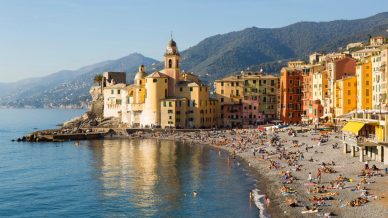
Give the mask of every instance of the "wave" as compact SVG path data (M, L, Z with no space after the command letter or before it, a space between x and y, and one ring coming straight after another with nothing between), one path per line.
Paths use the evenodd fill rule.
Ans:
M256 206L259 210L260 212L259 217L262 218L269 218L269 217L265 215L264 210L265 212L265 206L264 208L265 202L264 204L265 198L264 200L265 196L266 195L260 194L258 189L254 189L253 191L252 189L253 200Z

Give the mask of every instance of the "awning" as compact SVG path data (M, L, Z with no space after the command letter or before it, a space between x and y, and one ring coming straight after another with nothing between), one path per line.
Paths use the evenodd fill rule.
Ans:
M362 122L350 121L342 128L342 131L350 132L355 134L358 135L359 130L363 129L361 128L366 124Z
M378 146L378 144L371 142L365 141L367 142L360 143L359 146L362 147L373 147Z

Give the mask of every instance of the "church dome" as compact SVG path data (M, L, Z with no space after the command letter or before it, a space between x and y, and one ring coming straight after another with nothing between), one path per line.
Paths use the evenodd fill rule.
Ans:
M141 65L139 68L138 72L136 74L134 79L137 80L143 79L148 75L145 73L144 66L145 65Z

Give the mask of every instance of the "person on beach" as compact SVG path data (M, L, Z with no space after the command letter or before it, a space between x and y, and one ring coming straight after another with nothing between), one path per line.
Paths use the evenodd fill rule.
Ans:
M369 165L367 160L364 165L364 169L367 170L369 169Z
M318 169L317 174L317 183L319 184L321 181L321 173L320 169Z
M308 176L308 180L311 184L312 180L312 176L311 172L309 172Z

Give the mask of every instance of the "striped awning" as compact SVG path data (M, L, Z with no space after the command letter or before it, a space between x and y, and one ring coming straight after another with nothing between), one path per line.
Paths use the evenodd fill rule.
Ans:
M342 131L348 132L358 135L358 133L362 128L365 124L364 122L350 121L342 128Z

